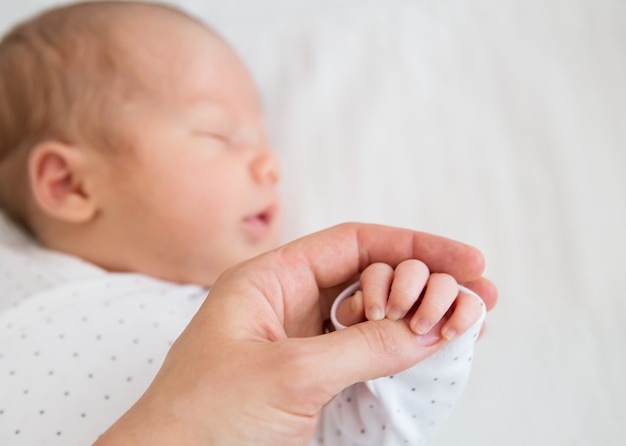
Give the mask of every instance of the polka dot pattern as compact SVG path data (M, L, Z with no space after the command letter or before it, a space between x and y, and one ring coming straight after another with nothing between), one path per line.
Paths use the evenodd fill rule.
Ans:
M90 444L135 402L148 386L159 368L169 348L204 300L207 291L201 287L176 285L133 274L110 274L78 260L29 246L9 247L0 245L0 444L20 445L49 444Z
M346 389L326 406L316 437L311 445L389 446L404 445L424 445L434 430L449 414L461 396L469 376L473 357L474 345L485 317L485 307L481 300L482 312L480 319L470 329L457 339L446 344L439 352L406 371L399 374L363 383L356 384ZM354 289L345 294L351 295Z
M206 295L206 290L196 286L180 286L133 274L110 274L80 260L41 249L24 237L0 240L0 444L20 445L89 444L131 406L149 385L173 342L196 312ZM401 374L351 386L331 401L324 410L318 431L310 445L420 445L447 415L460 396L468 377L481 320L465 334L447 345L442 351Z

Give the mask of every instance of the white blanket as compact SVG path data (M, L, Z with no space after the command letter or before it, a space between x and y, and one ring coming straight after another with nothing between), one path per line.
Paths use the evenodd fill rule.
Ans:
M381 1L332 0L190 0L177 2L212 23L236 45L256 76L264 97L272 141L283 162L283 187L287 216L284 240L346 220L361 220L412 227L464 240L482 248L488 260L488 274L500 287L501 303L489 316L488 332L477 348L475 367L466 396L436 439L438 446L619 445L626 443L626 346L626 301L623 290L626 244L626 31L626 5L620 0ZM0 5L0 25L3 30L13 21L53 1L30 1Z

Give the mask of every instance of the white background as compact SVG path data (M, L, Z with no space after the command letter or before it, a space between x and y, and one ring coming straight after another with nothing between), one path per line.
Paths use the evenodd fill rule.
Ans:
M283 189L286 209L285 240L346 220L359 220L413 227L454 237L479 246L488 258L488 274L499 286L502 301L489 316L488 332L479 345L471 383L459 407L433 443L440 446L626 445L626 338L624 280L626 240L626 3L618 0L473 0L355 1L271 0L187 1L176 2L214 25L235 44L255 75L264 97L272 140L283 161ZM0 5L0 30L42 7L59 2L23 0Z

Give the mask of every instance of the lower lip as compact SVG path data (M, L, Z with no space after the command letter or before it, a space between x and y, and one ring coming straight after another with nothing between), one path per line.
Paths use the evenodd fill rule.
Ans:
M244 224L248 233L255 239L259 240L265 238L268 234L270 230L272 219L271 215L267 214L262 217L260 216L249 217L244 220Z

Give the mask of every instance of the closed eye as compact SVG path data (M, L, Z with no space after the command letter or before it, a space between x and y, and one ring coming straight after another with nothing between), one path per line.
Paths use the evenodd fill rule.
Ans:
M231 140L230 136L227 135L223 133L217 132L198 130L199 131L194 131L193 130L192 135L199 137L205 138L209 138L225 143L229 143Z
M216 131L200 130L195 130L191 133L197 136L199 136L214 137L220 139L227 139L227 137L225 133Z

